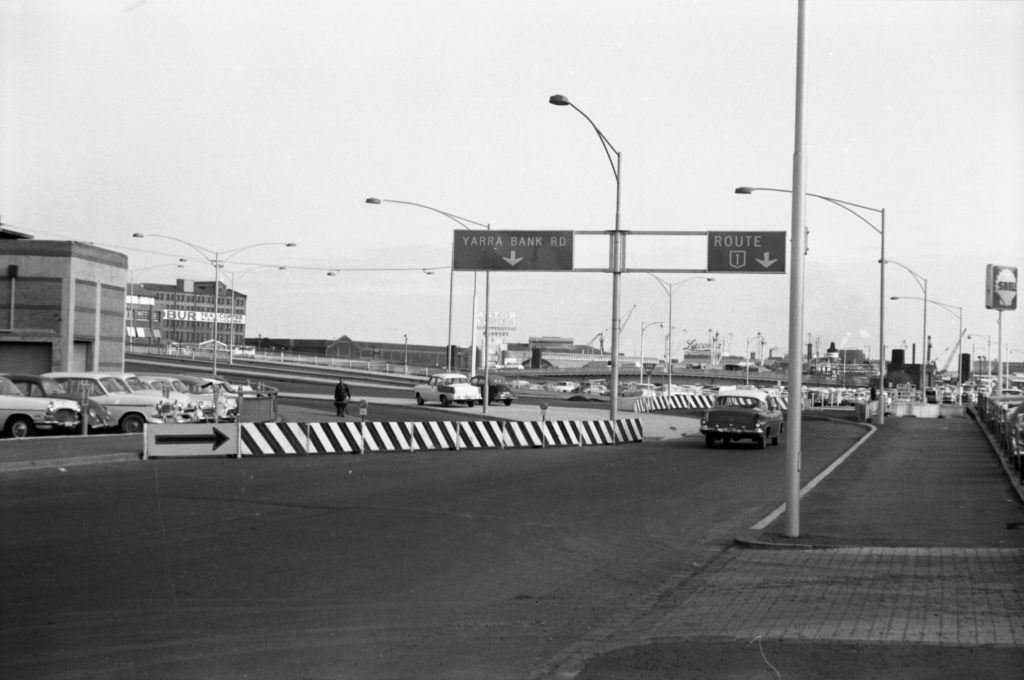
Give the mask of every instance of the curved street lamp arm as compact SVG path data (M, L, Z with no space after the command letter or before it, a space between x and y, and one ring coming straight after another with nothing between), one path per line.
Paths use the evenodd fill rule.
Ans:
M195 244L180 238L168 235L160 234L145 234L137 232L133 234L133 238L141 238L148 237L169 239L180 243L189 247L199 254L202 258L215 267L219 267L223 261L238 254L243 251L252 248L260 246L279 245L283 245L287 247L295 247L296 243L277 242L257 243L226 251L219 252Z
M884 214L884 209L875 208L814 193L806 192L805 195L824 200L837 206L842 208L862 221L879 234L883 234L882 229L872 223L852 208L856 208L873 212ZM757 187L737 187L735 193L748 194L758 191L768 191L782 193L793 193L789 190L773 188Z
M442 215L455 222L465 229L471 230L467 223L490 230L490 225L481 223L467 218L461 217L445 211L426 205L409 201L398 200L377 198L372 197L366 199L365 203L372 204L390 203L408 205L418 207L429 210Z
M927 293L927 278L920 275L905 265L899 262L891 260L884 260L883 263L897 265L909 273L914 279L917 284L926 295Z
M619 153L604 134L587 114L570 101L568 105L582 115L591 125L595 131L605 151L613 173L618 182L619 174L618 166L612 156L613 152L617 158Z
M889 299L895 300L899 300L901 299L921 301L937 305L941 307L950 313L962 318L962 306L954 305L927 298L906 296L893 296ZM986 337L980 335L977 337Z

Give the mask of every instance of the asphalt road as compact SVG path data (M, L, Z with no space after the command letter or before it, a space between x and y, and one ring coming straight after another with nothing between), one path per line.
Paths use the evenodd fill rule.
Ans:
M245 459L151 460L0 474L0 675L15 678L480 678L524 678L542 672L560 651L636 616L681 579L693 573L782 500L784 446L761 451L745 445L710 450L697 437L669 442L581 448ZM805 421L804 474L814 475L862 434L856 426Z

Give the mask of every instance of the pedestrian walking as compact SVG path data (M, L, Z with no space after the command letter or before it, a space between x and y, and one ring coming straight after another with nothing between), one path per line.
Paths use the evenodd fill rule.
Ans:
M336 408L336 415L340 417L347 415L347 404L351 397L350 391L347 385L341 377L338 382L335 388L334 397L334 404Z

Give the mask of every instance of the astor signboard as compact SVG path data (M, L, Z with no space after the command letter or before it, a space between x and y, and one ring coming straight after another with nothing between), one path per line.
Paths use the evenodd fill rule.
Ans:
M786 231L769 232L751 231L710 231L708 235L708 247L707 272L785 273Z
M454 232L453 259L453 269L466 271L489 270L512 271L569 271L573 269L573 231L488 231L473 230Z

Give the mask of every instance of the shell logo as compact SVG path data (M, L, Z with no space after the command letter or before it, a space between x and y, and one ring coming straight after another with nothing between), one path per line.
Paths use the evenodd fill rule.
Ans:
M1016 310L1017 294L1017 268L994 265L986 265L986 308L1000 310Z

